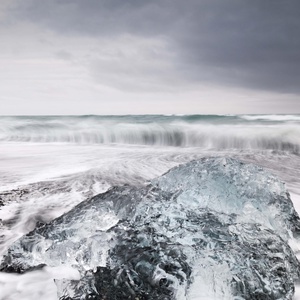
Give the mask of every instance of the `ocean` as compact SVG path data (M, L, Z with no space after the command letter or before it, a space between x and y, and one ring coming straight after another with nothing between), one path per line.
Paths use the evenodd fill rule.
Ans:
M300 115L140 115L108 116L87 115L83 116L0 116L0 176L1 180L0 191L0 259L15 240L33 230L38 222L47 223L67 212L83 200L104 192L114 186L143 186L151 180L163 174L175 166L205 157L229 157L261 166L282 180L290 193L296 210L300 209ZM0 299L43 299L48 300L57 299L56 288L53 278L77 278L78 274L69 265L40 271L34 271L24 275L17 275L0 272ZM187 299L205 299L200 297Z

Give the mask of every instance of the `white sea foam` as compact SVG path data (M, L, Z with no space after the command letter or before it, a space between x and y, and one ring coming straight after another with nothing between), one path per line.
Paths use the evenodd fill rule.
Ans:
M62 267L46 267L42 270L34 271L21 275L12 274L0 273L0 300L35 300L39 299L50 300L57 300L57 288L54 279L63 279L78 280L80 276L78 271L70 267L60 266Z
M292 120L300 120L300 116L257 116L247 115L238 117L230 116L158 116L154 117L148 116L124 116L117 119L92 116L88 118L62 118L56 117L24 119L12 119L0 117L0 141L5 142L40 143L46 143L50 145L54 143L85 144L98 144L147 145L164 147L168 146L181 147L200 147L204 149L262 149L285 150L293 152L300 152L300 122L286 122ZM263 122L260 120L277 120L276 124ZM246 123L246 119L253 121Z
M246 120L251 120L253 121L257 120L274 121L300 121L300 115L240 115L240 117Z

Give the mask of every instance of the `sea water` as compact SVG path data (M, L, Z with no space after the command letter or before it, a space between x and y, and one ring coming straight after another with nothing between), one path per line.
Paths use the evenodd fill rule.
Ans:
M201 157L214 156L234 157L246 162L251 162L264 167L284 181L291 194L296 210L299 206L300 196L300 115L209 115L167 116L163 115L117 116L91 116L38 116L0 117L0 201L4 205L0 207L1 231L0 257L14 241L35 228L37 222L48 222L68 211L82 201L106 190L113 186L128 184L135 186L141 186L175 166ZM52 278L65 278L74 279L78 277L77 271L71 268L48 268L23 275L0 273L0 299L57 299L56 288ZM192 299L202 299L199 294Z

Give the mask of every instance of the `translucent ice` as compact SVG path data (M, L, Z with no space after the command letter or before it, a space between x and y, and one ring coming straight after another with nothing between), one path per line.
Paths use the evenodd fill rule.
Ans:
M45 266L54 267L63 265L78 269L81 275L79 280L57 279L58 296L62 299L158 299L292 299L294 291L294 281L299 278L300 265L288 243L291 237L298 235L299 229L299 218L294 209L283 183L259 167L227 158L209 158L193 162L174 168L145 187L117 187L83 202L64 215L47 224L39 224L36 229L13 244L4 257L1 264L2 271L24 272Z
M192 209L205 208L220 213L237 215L237 222L241 222L260 223L280 234L283 238L287 238L293 233L298 235L299 229L299 219L296 213L284 184L275 176L269 173L262 168L252 164L246 164L234 159L228 158L204 158L201 160L191 162L172 169L168 172L160 177L152 180L152 184L167 192L178 193L177 202Z

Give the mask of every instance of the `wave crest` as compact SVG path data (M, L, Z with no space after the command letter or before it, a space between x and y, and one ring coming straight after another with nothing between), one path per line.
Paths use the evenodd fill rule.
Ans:
M79 122L75 119L66 120L58 118L54 119L50 119L37 120L23 119L18 122L6 122L1 124L0 141L19 142L60 143L95 144L115 144L160 146L183 147L199 147L207 149L269 149L283 151L289 151L295 153L300 153L300 128L298 124L274 124L270 125L254 124L220 124L216 125L205 123L193 123L173 121L174 122L117 122L109 119L103 123L92 119Z

